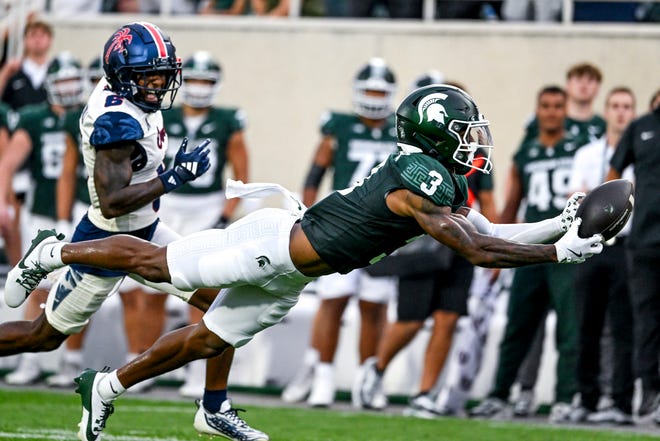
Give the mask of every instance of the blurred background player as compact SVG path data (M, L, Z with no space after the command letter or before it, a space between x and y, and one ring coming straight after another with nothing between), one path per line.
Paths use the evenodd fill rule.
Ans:
M492 417L504 410L521 364L529 351L537 329L544 322L548 308L554 309L557 315L556 338L559 356L556 369L555 404L551 408L550 420L554 422L568 421L573 396L577 390L576 370L578 329L577 316L575 309L574 266L563 266L534 265L524 269L517 268L513 277L507 310L507 321L504 335L499 347L495 383L487 398L470 411L470 415ZM509 173L507 198L499 222L515 222L521 205L525 200L524 222L535 222L552 218L562 211L567 192L574 154L578 147L588 142L587 138L575 138L565 130L567 96L564 90L556 86L548 86L541 89L537 96L536 118L538 122L539 132L537 137L523 142L515 154Z
M57 55L49 65L44 83L47 93L47 102L23 107L18 113L18 121L11 137L9 146L0 163L0 195L8 195L11 188L11 180L22 164L27 162L34 187L26 204L27 209L22 223L23 250L30 248L30 237L40 229L60 228L70 239L71 233L69 217L58 218L57 196L61 194L57 189L58 179L62 172L63 161L67 145L65 126L67 110L74 111L81 107L85 96L84 73L82 66L70 53L64 52ZM18 367L4 378L8 384L19 385L33 383L41 377L41 370L38 353L24 353L21 357ZM32 320L39 316L51 283L45 279L30 296L25 306L24 315L25 320ZM11 220L9 214L10 206L6 197L0 202L0 223L7 225ZM75 188L69 187L63 191L73 194Z
M317 198L319 186L327 169L333 167L332 189L342 189L353 185L371 172L372 168L396 151L396 136L395 119L392 106L396 85L395 74L382 58L372 58L367 64L359 69L353 80L353 113L328 112L322 117L321 128L322 139L316 150L312 165L304 183L303 202L306 206L311 206ZM362 268L343 275L337 274L319 278L317 285L317 293L321 302L312 323L310 346L307 350L298 372L282 393L282 400L289 402L303 401L307 396L308 405L325 408L334 402L335 392L334 369L333 363L339 337L342 316L351 296L358 296L360 313L359 362L363 363L370 357L374 356L386 322L387 305L396 293L396 281L391 277L371 277ZM353 395L353 404L358 407L362 406L357 393ZM383 395L374 406L383 407L387 404ZM359 373L355 380L355 385L359 385Z
M567 134L576 138L582 137L589 141L593 141L601 137L605 133L606 121L595 111L594 102L599 92L602 81L602 74L599 68L593 64L584 62L570 66L566 72L565 91L567 95L565 128ZM540 325L533 342L532 347L520 368L517 379L520 389L514 408L515 416L524 417L533 412L533 406L535 402L534 389L537 379L543 351L543 342L545 338L545 327ZM525 141L532 139L538 135L538 118L533 118L526 128ZM608 376L608 372L603 372L604 376Z
M60 225L68 221L70 225L65 227L67 231L73 232L74 227L86 213L91 203L87 186L88 175L84 165L84 159L80 148L81 138L79 120L83 110L83 106L66 112L64 123L64 127L67 145L63 160L62 171L57 186L57 202L58 218ZM59 369L57 373L47 378L46 383L52 387L70 387L74 385L74 378L83 368L83 348L85 329L79 333L70 336L66 339ZM85 85L86 95L90 94L104 75L101 56L94 58L85 70ZM75 188L75 192L71 192L70 188Z
M197 51L183 63L183 81L178 100L183 104L164 113L164 123L171 141L166 157L173 161L177 146L185 136L195 145L207 138L211 139L209 157L211 164L210 169L202 176L161 198L160 218L182 236L210 228L224 228L233 220L239 199L224 200L225 167L231 167L233 179L248 182L248 151L245 138L246 116L242 109L230 107L216 107L214 103L223 81L223 72L220 65L207 51ZM204 390L205 360L197 360L189 364L185 382L179 391L182 396L200 398ZM189 307L189 323L197 323L204 314L198 308ZM224 355L231 359L233 350Z
M378 347L377 354L366 361L359 390L360 398L365 408L373 407L372 400L383 394L383 375L390 362L415 336L423 327L427 319L432 319L431 334L426 346L418 392L410 399L409 404L404 410L404 415L430 418L438 415L434 388L445 365L459 317L467 314L467 301L474 268L468 261L428 236L424 236L396 252L392 258L368 267L366 271L372 275L385 273L398 276L398 297L396 321L388 323ZM495 211L492 192L493 184L492 176L473 168L467 173L469 189L468 205L478 204L492 219ZM411 91L427 85L444 83L444 77L440 72L433 70L418 77L411 85ZM483 154L477 152L473 163L479 168Z

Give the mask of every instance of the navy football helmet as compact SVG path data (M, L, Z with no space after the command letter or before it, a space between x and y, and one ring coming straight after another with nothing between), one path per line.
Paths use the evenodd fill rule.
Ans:
M359 70L354 78L353 87L353 108L355 113L365 118L374 119L383 119L389 116L393 110L393 100L396 89L396 79L394 74L383 59L379 58L371 58L368 63ZM370 91L381 92L383 96L376 96L369 93Z
M106 78L112 90L120 96L125 97L146 112L151 112L170 109L181 83L181 61L177 57L171 39L156 26L147 22L136 22L124 26L117 30L105 44L103 55L103 66ZM164 84L158 87L150 86L148 79L156 75L163 76ZM169 102L162 103L169 94Z
M73 57L71 53L67 52L61 52L55 56L48 66L44 86L47 93L47 99L50 104L66 107L72 107L82 104L85 95L84 72L81 63Z
M472 168L489 174L492 167L490 157L493 144L488 122L480 112L472 97L461 89L445 84L431 85L414 90L402 101L396 112L397 136L401 150L419 151L436 159L451 171L458 174L467 174ZM477 163L473 163L475 154L480 148L485 156Z
M194 108L205 108L211 106L221 86L222 76L222 70L220 64L214 60L209 52L203 51L199 51L194 53L192 57L186 60L183 64L183 84L181 88L181 95L183 103Z

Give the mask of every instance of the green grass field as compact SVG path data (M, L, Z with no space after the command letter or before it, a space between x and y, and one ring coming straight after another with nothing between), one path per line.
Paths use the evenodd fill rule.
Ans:
M555 426L482 421L453 418L445 418L434 420L420 420L391 415L292 408L257 407L246 406L248 413L241 414L253 425L269 433L272 441L411 441L422 440L445 441L583 441L658 440L658 437L617 430L569 429ZM0 440L75 440L80 416L78 395L72 393L57 393L28 390L0 390ZM103 439L107 441L169 441L200 440L199 436L191 426L195 408L193 404L122 397L116 404L115 414L109 419Z

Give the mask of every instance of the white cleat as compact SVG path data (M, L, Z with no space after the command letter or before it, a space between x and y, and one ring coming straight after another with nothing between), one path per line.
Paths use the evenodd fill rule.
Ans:
M39 230L30 247L17 265L8 272L5 287L5 301L8 306L15 308L21 305L39 284L54 268L47 268L42 265L39 259L40 252L44 245L57 242L64 239L64 235L58 233L54 230Z
M210 413L205 409L201 400L195 401L199 407L194 418L194 428L201 434L217 435L235 441L269 441L268 435L256 429L250 427L243 419L238 416L237 412L244 409L232 408L230 400L228 399L223 402L219 411L215 413Z

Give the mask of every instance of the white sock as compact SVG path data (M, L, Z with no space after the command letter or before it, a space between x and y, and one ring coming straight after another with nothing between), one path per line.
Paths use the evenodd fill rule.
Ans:
M102 400L106 402L112 402L126 390L126 389L120 382L117 376L117 370L114 370L107 375L99 381L98 386L98 392Z
M60 242L56 242L54 243L50 243L43 246L39 254L39 262L44 268L48 270L53 270L65 266L62 260L61 253L63 246L67 244Z
M303 364L307 366L312 366L316 364L319 360L320 357L319 352L317 349L310 347L304 352Z
M334 363L321 362L316 364L315 371L315 378L322 378L329 381L333 381L334 375Z

